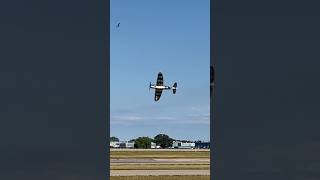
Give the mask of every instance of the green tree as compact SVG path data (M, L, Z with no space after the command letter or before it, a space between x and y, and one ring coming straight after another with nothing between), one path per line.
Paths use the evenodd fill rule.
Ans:
M110 136L110 141L113 142L119 142L119 139L117 137L113 136L111 138Z
M154 140L148 137L139 137L135 139L134 142L135 142L134 146L135 148L146 149L151 148L151 142Z
M170 138L168 135L164 134L158 134L158 135L154 137L154 142L162 148L167 148L172 146L174 139Z

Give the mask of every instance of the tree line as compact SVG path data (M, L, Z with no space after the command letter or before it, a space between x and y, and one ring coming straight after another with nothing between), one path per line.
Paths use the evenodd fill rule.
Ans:
M144 149L151 148L151 142L156 143L156 145L161 147L162 148L167 148L172 146L174 139L169 137L168 135L164 134L159 134L154 137L155 138L145 137L139 137L135 139L132 139L128 142L135 142L134 146L135 148L139 148ZM116 137L112 136L111 138L110 136L110 141L120 142L118 141L120 140Z

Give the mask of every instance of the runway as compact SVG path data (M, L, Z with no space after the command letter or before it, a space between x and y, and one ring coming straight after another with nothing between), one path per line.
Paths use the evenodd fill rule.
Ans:
M147 176L151 175L153 176L172 175L210 175L210 170L111 170L110 172L110 176Z
M206 176L210 175L210 150L206 149L112 149L110 157L110 175L113 176Z
M112 164L126 164L131 163L129 164L138 163L152 163L163 164L161 163L168 164L173 164L186 163L190 163L194 164L199 163L210 163L210 159L198 158L189 159L185 158L176 159L170 158L160 159L156 158L143 158L145 159L137 158L123 158L121 159L111 159L110 162Z

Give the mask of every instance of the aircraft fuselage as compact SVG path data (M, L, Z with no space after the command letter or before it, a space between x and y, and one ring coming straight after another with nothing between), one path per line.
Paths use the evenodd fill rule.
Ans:
M163 86L151 85L150 88L155 89L161 89L162 90L167 89L171 89L171 87L167 86Z

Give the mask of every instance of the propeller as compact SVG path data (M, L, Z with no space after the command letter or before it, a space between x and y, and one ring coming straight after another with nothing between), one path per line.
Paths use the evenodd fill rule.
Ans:
M151 83L150 81L149 88L149 93L151 88Z

